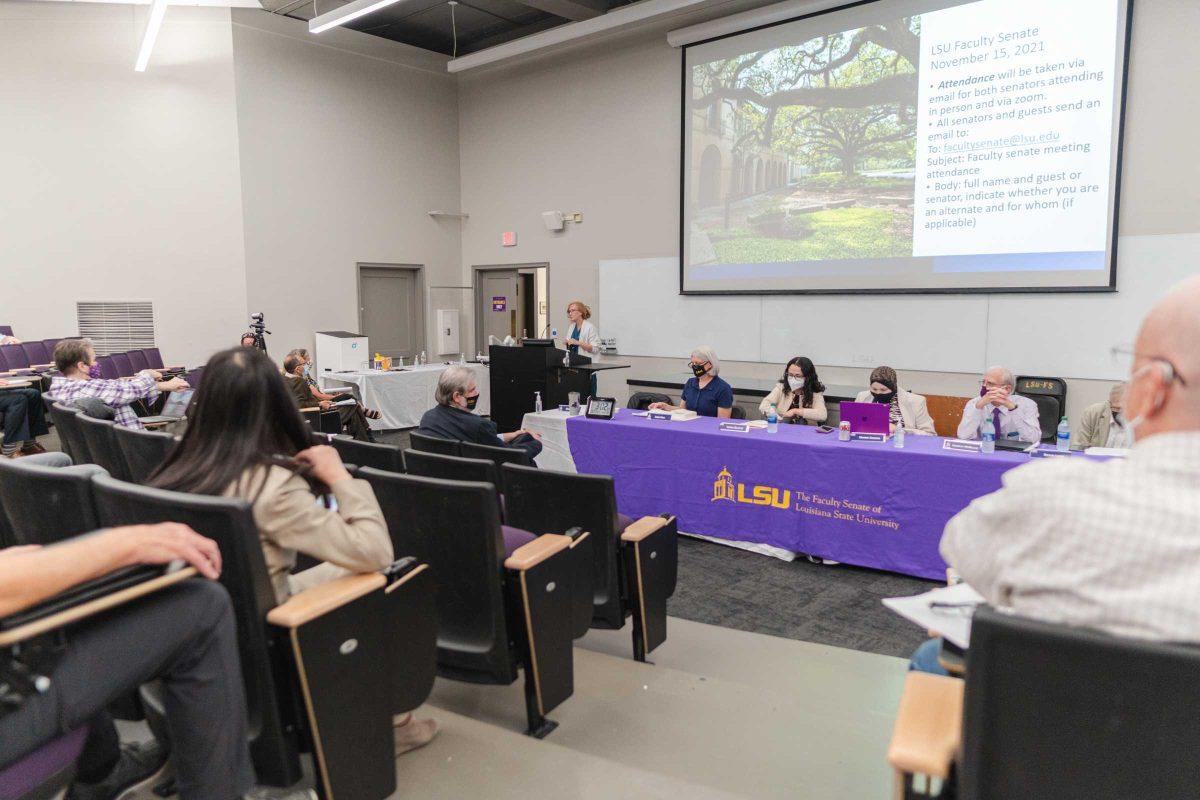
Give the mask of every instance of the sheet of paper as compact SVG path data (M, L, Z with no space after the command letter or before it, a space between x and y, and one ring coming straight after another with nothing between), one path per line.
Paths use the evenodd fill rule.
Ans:
M331 407L350 406L356 405L357 400L351 399L347 399L331 403Z
M934 632L963 649L969 647L971 617L974 605L984 602L984 598L966 583L959 583L953 586L943 587L915 596L887 598L882 601L886 607L923 628ZM950 607L934 605L943 604Z
M1113 448L1098 446L1085 448L1084 452L1086 455L1116 457L1127 457L1131 450L1124 448Z

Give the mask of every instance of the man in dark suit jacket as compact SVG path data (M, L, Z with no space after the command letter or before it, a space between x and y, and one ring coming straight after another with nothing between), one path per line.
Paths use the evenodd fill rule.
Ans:
M486 445L517 448L527 451L531 460L541 452L542 448L539 435L523 429L501 435L493 421L473 413L479 394L472 370L461 366L451 366L440 375L435 395L438 405L426 412L422 417L418 432L425 435Z
M319 408L324 411L332 407L332 401L319 398L303 374L304 360L290 353L284 361L285 382L300 408ZM338 406L337 410L344 430L357 440L370 442L374 440L367 422L365 410L360 404Z

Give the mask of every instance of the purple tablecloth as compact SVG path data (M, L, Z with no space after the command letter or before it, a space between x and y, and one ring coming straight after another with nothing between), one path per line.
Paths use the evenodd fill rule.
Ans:
M821 435L815 427L780 425L779 431L721 432L716 419L702 418L685 422L650 421L624 409L612 420L593 420L580 416L567 420L568 443L580 473L607 474L614 477L619 511L633 517L668 512L677 515L681 531L741 541L758 542L847 563L934 579L944 579L945 565L937 550L945 523L973 499L1000 488L1002 473L1031 460L1027 454L1006 452L987 454L942 450L942 438L908 435L904 450L887 443L839 442L837 432Z

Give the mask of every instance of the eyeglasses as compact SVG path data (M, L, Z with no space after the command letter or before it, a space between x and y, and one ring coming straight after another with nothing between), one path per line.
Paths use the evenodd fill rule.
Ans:
M985 379L980 381L980 384L983 388L990 389L1004 388L1005 387L1010 385L1006 383L998 383L990 381Z
M1187 382L1172 361L1164 357L1140 354L1135 351L1130 345L1112 346L1110 353L1114 362L1131 368L1134 361L1140 358L1153 362L1164 364L1170 369L1169 382L1178 381L1183 388L1188 386Z

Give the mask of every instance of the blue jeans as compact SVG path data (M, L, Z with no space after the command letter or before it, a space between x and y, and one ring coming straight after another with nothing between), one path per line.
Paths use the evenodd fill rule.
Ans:
M910 659L909 670L922 672L945 676L949 676L949 672L939 663L938 657L942 643L941 637L930 639L920 645L915 651Z

